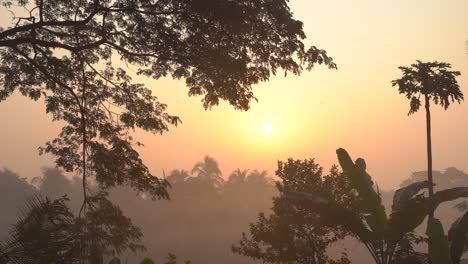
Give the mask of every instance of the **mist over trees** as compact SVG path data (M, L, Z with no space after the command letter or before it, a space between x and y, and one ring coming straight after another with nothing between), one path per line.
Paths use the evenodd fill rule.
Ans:
M138 193L127 187L117 187L109 190L109 199L114 203L119 205L125 215L129 216L145 235L142 241L147 250L137 255L127 252L121 260L136 263L146 257L155 260L155 263L163 263L169 253L175 254L179 260L190 260L194 263L251 263L249 259L231 253L231 245L236 242L249 223L255 219L260 212L269 212L271 205L271 199L276 193L273 179L264 171L239 169L223 177L216 160L207 155L203 160L193 166L210 174L214 171L218 177L208 177L195 169L193 175L187 171L176 169L167 174L166 180L172 185L169 190L170 200L156 203L143 193ZM55 199L67 194L70 199L66 204L75 211L79 210L82 198L80 178L67 176L58 169L45 168L42 175L28 181L7 170L2 172L0 188L16 193L10 196L10 192L0 192L0 199L9 218L3 218L0 228L1 240L7 237L8 231L16 221L18 214L25 205L26 199L32 195L39 195ZM16 200L9 205L9 197Z
M0 200L1 204L2 211L0 219L0 235L3 239L8 233L9 226L14 223L17 217L18 209L24 203L25 199L35 194L37 190L24 178L23 178L8 169L0 170L0 195L2 196Z
M167 105L160 102L146 85L134 82L131 74L114 62L118 56L122 62L136 66L136 74L159 79L166 76L185 80L189 96L203 96L202 102L205 109L218 105L221 99L229 102L235 109L248 110L251 101L256 100L251 86L266 81L279 70L298 75L304 70L311 70L316 64L323 64L334 70L336 66L326 52L314 46L306 48L303 42L305 36L302 23L294 19L286 1L103 1L99 0L71 1L32 1L10 0L1 2L2 12L11 13L15 25L0 28L0 101L6 100L15 90L34 100L44 99L47 113L53 115L53 121L64 121L61 133L40 148L40 154L54 155L56 166L68 172L79 172L81 176L83 200L75 219L68 219L69 215L63 215L64 225L73 220L76 228L67 241L73 241L81 251L70 252L70 263L80 259L93 263L102 262L102 258L119 255L122 250L141 250L137 244L143 235L108 198L108 190L114 187L130 187L154 200L168 199L168 182L151 174L133 146L142 144L131 136L131 131L139 129L156 134L162 133L180 122L179 117L166 113ZM211 187L220 187L219 175L209 170L211 164L207 160L192 170L203 181L219 180ZM43 212L33 209L39 206L49 207L48 200L31 203L31 212ZM23 255L32 252L17 239L17 250L23 250ZM15 14L15 7L22 7L26 12L25 16ZM116 234L119 227L133 232ZM64 200L57 200L57 206L65 206ZM50 211L59 214L68 210ZM108 217L98 217L104 213ZM100 227L109 229L95 230Z
M109 195L112 202L120 205L121 209L145 235L141 243L148 249L137 256L127 252L121 260L136 263L146 257L153 259L157 263L163 263L167 258L167 253L173 253L181 260L190 260L194 263L255 263L252 259L237 253L253 255L252 246L256 244L248 234L250 223L257 238L273 247L268 254L259 252L258 257L272 261L277 257L284 260L305 260L319 253L322 258L340 259L345 252L352 263L365 263L370 261L370 256L363 247L355 246L356 240L340 240L347 233L343 230L323 227L315 212L300 204L290 203L277 187L283 190L286 185L296 190L313 191L309 188L317 188L315 193L327 194L331 197L341 197L343 203L352 203L347 197L345 178L339 176L341 172L336 168L332 168L326 175L321 167L312 160L290 160L280 164L276 186L272 176L257 170L238 169L222 177L222 184L215 188L216 179L208 180L192 174L187 170L176 169L168 173L166 178L171 184L170 195L172 200L155 203L143 195L123 187L111 189ZM16 222L18 213L24 208L26 199L38 194L56 199L67 193L71 200L67 202L73 210L79 210L81 197L79 178L69 177L57 169L45 168L42 175L27 181L9 170L2 170L0 174L0 205L3 209L0 228L1 239L7 237L12 224ZM436 190L440 190L460 186L468 186L468 174L452 167L442 171L433 171ZM437 214L448 229L451 222L463 213L453 207L460 202L452 202L439 207ZM298 246L288 239L295 229L299 230L318 228L311 236L304 233L303 247ZM402 187L421 180L428 176L425 171L414 173L402 183ZM383 202L389 210L394 192L384 191L382 195ZM274 247L281 248L281 241L290 250L274 252ZM282 224L285 229L280 233L273 232L268 226L280 228ZM321 246L322 250L311 251L310 245ZM216 161L213 157L206 156L201 162L208 160ZM339 240L326 235L333 231ZM250 243L240 247L239 240ZM213 171L219 170L219 165L214 165ZM241 233L246 233L247 237L242 239ZM324 239L324 244L318 243L320 238ZM232 246L237 247L236 252L231 251ZM423 234L425 230L419 229L418 233ZM337 263L346 263L344 259ZM301 211L292 210L296 207Z
M416 113L425 102L428 168L425 175L416 173L393 195L390 213L386 212L384 196L367 172L364 158L353 160L344 148L336 150L340 167L333 166L327 174L313 159L279 161L276 174L280 178L275 184L266 171L239 168L224 177L216 160L208 155L189 170L175 168L167 175L153 175L135 148L144 144L133 137L136 129L160 135L181 122L178 116L167 112L168 106L159 100L147 84L134 82L139 75L159 80L164 77L185 81L188 96L200 96L204 109L210 109L224 100L237 110L249 110L251 102L257 100L252 90L254 85L267 81L279 72L298 75L320 64L336 70L337 66L325 51L314 46L306 47L303 22L294 19L287 0L219 0L211 1L189 0L178 1L168 0L79 0L0 0L1 12L11 14L12 25L0 28L0 101L7 100L15 91L30 99L43 102L47 113L63 125L59 134L39 148L39 153L54 156L56 168L45 168L42 175L29 181L6 169L0 172L0 207L7 216L0 219L0 264L50 264L159 263L174 264L187 260L197 263L248 263L256 260L269 263L348 264L355 260L347 254L345 239L351 238L366 249L375 264L460 264L468 243L468 204L460 198L468 198L465 173L451 167L438 176L432 170L431 103L447 109L452 102L460 103L464 98L457 81L460 72L451 70L451 65L443 62L417 62L409 67L400 67L404 76L391 82L410 100L410 114ZM446 219L436 210L441 203L448 203L457 215ZM428 245L427 250L420 252L419 244ZM435 191L434 180L442 182ZM450 226L446 235L443 224ZM17 8L24 10L17 16ZM425 235L419 229L425 226Z

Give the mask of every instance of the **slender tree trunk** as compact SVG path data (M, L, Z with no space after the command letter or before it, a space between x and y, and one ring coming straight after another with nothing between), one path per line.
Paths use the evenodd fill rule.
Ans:
M86 173L87 173L86 168L87 168L86 163L86 150L87 146L86 127L86 118L84 114L83 112L82 115L82 138L83 142L82 157L82 179L83 197L83 201L82 210L80 210L80 216L82 211L85 207L87 202L87 192Z
M428 176L429 188L428 186L429 194L429 217L434 217L434 213L432 201L431 200L433 196L434 192L433 188L432 161L432 153L431 132L431 116L430 109L429 96L425 94L425 100L426 118L427 140L427 158Z
M81 104L80 110L81 118L81 130L83 143L82 154L82 177L83 199L83 203L81 208L79 212L79 217L81 217L82 211L86 209L86 205L88 201L87 192L87 178L86 180L87 172L87 165L86 163L87 159L86 155L87 141L87 130L86 132L87 127L86 118L86 88L87 87L86 78L85 67L83 62L84 60L81 52L79 55L81 67L83 82ZM78 40L77 38L77 42L79 42Z

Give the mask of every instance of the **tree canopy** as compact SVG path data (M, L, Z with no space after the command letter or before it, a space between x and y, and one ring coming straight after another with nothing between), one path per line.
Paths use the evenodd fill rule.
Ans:
M345 254L336 260L327 255L327 249L337 241L344 238L348 232L340 228L324 224L325 220L321 218L319 212L310 209L307 205L293 201L285 195L287 191L294 191L320 194L331 199L348 208L355 208L356 200L352 192L348 181L334 166L326 176L323 172L323 168L313 160L296 160L290 159L285 162L278 162L278 169L275 174L283 180L276 183L280 196L273 198L272 215L260 214L256 223L250 224L250 235L243 233L240 243L233 246L233 252L267 263L350 263Z
M41 90L50 89L52 82L59 86L62 80L53 75L61 68L54 68L55 62L69 59L71 54L87 53L86 62L92 64L112 63L114 54L126 62L139 66L138 73L157 78L169 75L176 79L185 78L190 95L204 95L203 104L207 108L218 104L220 99L226 100L236 108L246 110L254 97L251 85L267 80L280 69L299 75L304 67L309 70L316 64L324 64L332 68L337 67L325 51L314 47L306 48L303 42L305 36L302 23L292 17L287 0L275 1L264 0L260 1L248 0L237 1L221 0L198 1L194 0L175 1L171 0L133 1L82 0L78 1L64 0L55 1L39 0L33 1L9 0L2 2L4 8L13 12L12 5L26 7L28 12L20 17L14 14L12 27L0 28L0 71L3 86L1 96L3 100L16 89L37 98ZM95 81L107 79L97 75Z
M40 149L41 153L49 153L56 156L56 164L66 170L81 173L84 201L78 216L96 214L90 201L105 199L106 189L116 186L130 186L137 191L148 194L153 199L168 198L168 182L152 175L134 148L141 143L133 139L129 132L137 128L159 134L180 122L179 118L166 112L167 106L159 101L148 87L134 82L131 75L115 61L120 61L137 67L136 74L158 79L165 76L185 80L190 96L201 95L204 107L209 108L218 104L220 100L226 100L236 109L247 110L253 98L252 85L268 79L279 70L299 74L305 69L309 70L316 64L324 64L331 68L337 68L326 52L315 47L306 48L303 42L305 36L302 23L293 18L287 1L269 1L245 0L241 1L215 0L206 1L188 0L181 1L165 0L141 1L73 0L5 0L0 7L12 14L12 25L0 30L0 102L17 90L36 101L42 97L46 105L46 111L65 123L59 135ZM92 177L100 187L94 192L89 188L86 181ZM18 13L18 7L27 11ZM93 226L87 225L89 232Z
M456 102L460 103L464 98L463 94L456 79L461 73L458 71L452 71L450 63L438 62L423 62L418 60L417 62L408 67L403 66L399 67L403 74L401 78L392 81L392 86L398 86L399 92L400 94L404 94L410 101L410 108L409 115L418 111L421 105L421 95L425 96L427 101L432 100L436 105L440 104L446 110L452 102Z
M280 70L296 74L322 63L333 69L337 67L325 51L314 47L306 48L303 42L305 36L302 23L293 18L287 1L251 0L236 1L224 0L196 1L152 0L148 1L70 0L1 0L1 9L12 14L12 25L0 29L0 101L6 100L16 90L34 100L43 99L46 105L46 111L65 123L59 135L40 148L40 152L56 155L56 165L67 171L81 173L84 199L78 218L85 216L81 232L98 234L100 230L94 230L93 217L105 213L120 216L120 211L107 200L107 189L116 186L128 186L155 199L168 198L168 182L152 175L134 148L141 143L132 138L131 131L138 128L154 133L162 133L180 122L179 118L166 112L167 106L159 101L145 84L135 83L119 61L135 66L137 75L149 76L156 79L166 76L185 80L189 96L202 95L203 107L209 108L226 99L235 109L248 110L250 102L255 99L252 86L269 78ZM120 252L113 243L104 243L102 252ZM88 178L94 179L99 188L91 189L88 185ZM18 13L18 7L27 11ZM137 241L137 235L128 237Z

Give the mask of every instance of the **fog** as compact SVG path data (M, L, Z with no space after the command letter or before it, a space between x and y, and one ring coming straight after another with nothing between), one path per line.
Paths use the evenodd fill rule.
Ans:
M169 252L177 255L180 260L189 260L193 263L261 263L250 258L233 253L231 247L239 242L243 233L249 233L249 224L256 222L260 213L271 214L272 198L279 195L272 176L261 170L239 169L227 175L228 180L222 181L185 170L175 169L167 173L166 179L171 183L170 200L154 201L128 188L110 189L111 200L120 207L144 233L143 244L147 251L136 254L128 253L122 259L126 263L136 263L144 257L149 257L162 263ZM67 194L70 199L69 205L75 212L80 208L82 196L80 189L81 183L79 179L66 176L59 170L52 168L44 168L41 174L30 180L6 169L0 172L0 197L2 212L0 220L0 239L8 237L8 232L25 206L26 200L36 195L46 196L55 199ZM373 263L369 254L355 238L348 237L344 240L336 242L328 251L331 256L338 256L345 249L352 263ZM438 190L461 186L468 186L468 174L452 167L442 171L433 171ZM442 205L435 213L441 219L446 229L450 227L451 221L463 214L453 207L463 201L460 200ZM401 185L404 186L426 178L426 171L412 173ZM386 191L381 194L388 213L391 209L393 191ZM217 163L213 163L210 173L217 170ZM421 235L426 231L421 227L417 230ZM419 250L426 251L425 245L420 245Z
M0 264L174 264L187 263L366 264L467 264L468 242L468 137L468 107L463 94L468 86L468 1L454 0L354 0L315 1L287 0L79 0L0 0L0 201Z

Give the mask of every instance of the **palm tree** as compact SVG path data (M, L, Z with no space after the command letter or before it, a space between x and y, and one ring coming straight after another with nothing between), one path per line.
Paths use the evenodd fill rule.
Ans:
M21 211L18 220L13 226L8 238L0 243L0 263L13 264L56 264L60 263L79 264L102 264L105 257L121 255L125 251L129 250L134 253L145 249L140 243L142 235L140 229L134 226L129 218L125 217L119 207L112 204L107 198L107 193L100 192L90 197L89 204L92 210L88 210L83 218L75 216L66 204L69 200L66 196L53 200L39 196L35 196L28 200L25 207Z
M191 177L188 171L184 170L180 170L176 169L176 170L171 171L170 175L166 178L169 182L170 183L176 185L184 182L189 178Z
M446 109L449 107L451 102L457 101L459 103L464 99L463 95L455 78L460 75L460 71L451 71L451 64L440 62L422 62L418 60L417 63L413 64L409 67L398 67L404 73L401 78L392 81L392 86L398 86L400 93L405 95L410 101L410 109L408 115L416 113L419 109L421 105L421 97L423 97L426 111L427 152L428 168L429 195L430 199L434 195L432 171L432 154L431 131L431 121L430 102L433 101L435 105L439 105ZM429 210L429 216L433 218L434 209L432 205Z
M218 162L213 158L207 155L204 158L204 160L195 164L191 172L191 173L195 175L201 179L206 181L211 182L217 187L219 187L223 184L224 180L223 181L221 170L220 170Z
M228 182L230 184L240 184L244 183L247 177L248 173L249 170L247 169L242 170L238 168L232 172L229 177Z
M265 170L262 171L254 170L248 176L246 180L246 182L251 183L249 184L266 185L269 183L270 183L268 176L268 172Z
M79 257L79 253L76 249L77 243L75 243L78 237L74 225L75 220L73 215L65 204L67 198L62 198L52 201L47 198L43 198L40 196L35 196L27 200L26 206L21 211L18 222L14 224L10 233L9 238L0 243L0 263L8 263L29 264L36 263L40 264L53 263L78 263Z

